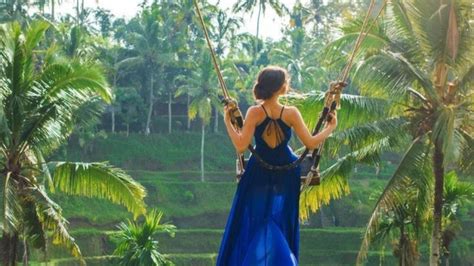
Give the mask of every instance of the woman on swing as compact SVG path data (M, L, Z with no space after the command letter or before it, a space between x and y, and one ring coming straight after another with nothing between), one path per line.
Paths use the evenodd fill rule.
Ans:
M299 217L300 167L287 170L269 170L260 165L253 156L249 160L244 173L241 178L236 190L217 258L217 265L230 266L242 265L249 266L266 265L277 266L298 265L299 237ZM242 130L238 132L232 125L229 113L229 108L225 107L224 118L228 134L237 151L243 154L254 136L256 152L267 162L273 165L286 165L298 159L288 144L293 130L303 144L310 149L314 149L329 136L336 127L337 123L335 114L331 114L332 118L318 135L312 136L305 125L301 115L297 108L280 104L278 96L286 94L289 88L289 75L283 68L271 66L261 70L253 89L254 97L260 103L248 109Z

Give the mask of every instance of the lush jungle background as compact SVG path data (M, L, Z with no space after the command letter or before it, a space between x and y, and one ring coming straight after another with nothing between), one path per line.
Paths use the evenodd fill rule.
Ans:
M130 19L119 18L106 9L88 7L83 0L1 0L0 5L0 90L1 225L0 258L3 265L214 265L235 188L235 152L223 128L221 94L192 0L171 0L137 1L140 10ZM321 186L304 188L301 195L300 212L301 222L300 265L474 265L474 258L473 111L474 56L472 2L464 0L377 0L370 16L372 25L350 71L349 84L341 98L338 129L326 142L321 170ZM200 5L227 84L243 111L254 103L251 88L259 69L270 64L284 66L290 73L294 93L282 101L299 106L309 126L317 119L328 83L338 77L359 34L371 0L347 1L296 0L289 4L274 0L232 0L229 9L215 1L200 0ZM281 38L261 38L260 21L269 11L276 13L284 24ZM250 32L241 30L251 13L259 18ZM75 14L56 14L65 3L74 3ZM296 139L292 144L297 149L301 146Z

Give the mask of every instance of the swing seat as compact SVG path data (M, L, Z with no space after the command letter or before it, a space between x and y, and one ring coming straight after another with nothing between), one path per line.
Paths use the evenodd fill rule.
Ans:
M309 154L305 156L305 158L301 161L300 165L301 169L301 173L300 177L301 179L301 183L306 183L311 177L311 179L308 184L309 186L313 186L320 185L320 178L319 171L318 169L314 170L312 170L313 164L313 159L311 154ZM236 159L236 178L238 182L243 173L239 169L239 159ZM247 165L249 159L245 157L243 165L243 169L245 169Z

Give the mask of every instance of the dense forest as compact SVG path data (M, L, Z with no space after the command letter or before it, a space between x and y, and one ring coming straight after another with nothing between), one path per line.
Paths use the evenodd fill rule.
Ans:
M2 174L1 191L1 260L4 265L31 264L47 261L59 265L86 263L94 265L213 265L235 185L233 181L235 154L222 124L222 95L193 0L168 0L140 1L138 13L129 19L117 18L109 10L88 7L83 0L74 1L75 14L56 15L64 1L48 0L0 0L0 125ZM302 265L341 265L350 264L449 265L450 260L460 265L471 265L474 261L473 224L474 126L472 2L466 0L348 1L296 1L289 7L276 0L235 0L231 8L223 9L219 2L198 1L227 86L243 111L255 103L251 89L259 70L268 64L285 67L291 76L291 93L282 100L298 107L309 127L313 126L323 106L324 95L331 81L338 79L362 30L368 8L370 27L349 71L348 85L341 96L337 129L326 142L321 165L322 185L307 187L301 192L300 211L303 250ZM284 23L281 39L262 38L260 21L271 9ZM253 32L241 32L251 14L258 16ZM209 250L194 243L196 236L208 242ZM296 150L302 145L294 140L291 144ZM318 238L324 239L329 245L325 248ZM223 198L218 203L211 196Z

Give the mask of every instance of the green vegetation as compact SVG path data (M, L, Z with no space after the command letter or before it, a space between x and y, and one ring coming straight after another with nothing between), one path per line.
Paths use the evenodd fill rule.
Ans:
M469 96L472 87L473 51L471 29L469 22L468 8L463 1L450 1L446 4L433 1L415 1L408 3L395 1L387 5L388 12L383 20L374 21L374 29L370 31L369 40L361 45L364 57L354 74L353 80L359 88L361 94L385 100L390 114L365 124L351 129L357 152L361 153L360 143L370 138L371 153L380 153L402 146L404 156L376 204L368 225L359 256L360 263L363 259L370 245L384 229L379 224L386 215L392 216L391 212L395 212L394 219L399 221L399 235L400 265L416 265L417 250L415 242L425 239L424 227L432 223L431 236L430 265L438 265L442 254L442 231L442 223L444 199L443 193L446 174L446 168L456 168L459 173L472 174L472 134L472 115L473 97ZM355 42L355 34L361 30L358 23L347 23L344 28L344 35L328 45L327 57L334 61L341 60L338 48L344 47L349 43ZM413 228L409 229L410 224L407 220L413 221ZM410 139L409 144L403 140Z
M23 29L18 22L0 26L0 133L2 172L2 180L0 189L1 201L1 228L0 253L2 265L14 265L20 256L18 248L21 244L24 250L22 260L26 266L29 260L29 249L46 249L49 233L54 244L63 246L74 256L82 260L80 248L67 230L67 221L63 216L61 207L50 198L49 194L57 190L67 194L107 199L114 203L123 205L136 216L145 212L144 198L146 193L143 187L122 170L105 163L92 163L53 161L46 160L70 135L73 126L91 118L96 110L95 104L102 100L110 103L112 97L111 93L97 63L92 60L75 57L66 59L60 54L54 54L52 46L41 46L50 25L43 21L37 21ZM85 109L87 110L82 116L76 114Z
M128 171L133 177L145 186L148 192L147 205L151 208L157 208L165 213L164 221L177 225L178 229L174 238L160 235L156 238L160 241L160 252L167 254L176 265L183 264L211 265L215 257L235 189L233 165L222 166L227 172L206 171L207 175L206 182L200 182L199 159L193 162L195 170L182 172L169 168L165 171L137 170ZM322 208L322 212L310 216L308 223L301 226L301 257L303 265L311 265L315 262L321 262L325 265L350 264L355 260L363 235L363 229L373 209L373 205L384 188L395 168L394 163L389 163L388 159L396 161L398 156L388 155L387 161L382 165L378 175L375 168L361 165L349 182L351 190L350 194ZM130 217L124 209L102 200L60 196L60 199L55 198L64 207L64 214L71 222L73 236L82 244L91 247L83 251L88 258L112 253L115 245L111 239L111 234L119 222ZM462 217L463 231L457 235L461 238L454 241L451 262L455 263L464 257L466 261L470 261L467 250L474 246L471 239L474 234L469 228L472 221ZM92 141L99 147L106 147L103 143L114 143L119 147L123 145L124 149L113 149L120 155L130 147L119 142L128 143L127 139L119 135L110 135L106 138L99 137ZM214 151L213 157L226 156L232 160L234 156L223 149L219 149L222 134L209 134L207 143L215 143L209 149ZM384 252L369 252L368 265L378 265L380 255L384 254L385 265L394 262L391 246L384 247ZM164 138L152 138L148 146L160 146ZM85 154L75 154L87 161L92 156L98 156L97 153ZM133 167L145 169L149 166L148 162L137 162ZM66 256L60 251L54 251L50 258L61 258ZM184 132L170 135L172 139L190 135ZM157 156L161 151L157 149L149 151L151 157ZM169 161L170 165L180 167L179 158L175 158L179 161ZM206 167L215 168L212 160L207 160ZM116 158L117 154L100 154L108 158ZM420 259L423 264L427 262L426 252ZM427 250L428 245L422 243L419 250ZM193 134L194 139L199 142L200 134ZM67 150L76 148L72 144ZM466 216L466 207L462 211Z
M222 129L220 93L192 0L163 0L141 1L137 12L128 19L117 18L107 10L87 7L84 0L75 1L74 14L56 15L64 1L7 0L0 2L0 153L2 162L0 254L4 265L14 265L22 259L26 265L31 257L37 262L49 259L57 265L75 265L65 250L81 259L81 247L87 263L92 265L117 264L121 258L112 255L116 244L109 236L118 224L129 218L129 227L139 227L143 218L131 222L150 208L162 211L164 219L179 227L176 239L157 234L161 242L157 249L151 232L145 235L157 256L164 253L177 265L209 265L215 263L217 249L235 189L234 172L235 151ZM332 265L360 263L414 265L420 263L473 264L472 198L473 156L473 78L472 13L471 2L464 0L410 0L405 1L378 1L370 18L371 27L350 71L349 85L342 96L338 130L326 141L323 151L321 186L304 188L301 195L300 216L302 220L301 265ZM291 85L295 92L283 101L298 106L310 128L322 107L327 84L340 74L361 31L369 1L297 1L290 7L277 0L235 0L231 10L205 0L199 2L230 94L238 101L243 110L254 103L251 90L256 74L264 66L272 64L284 66L292 76ZM269 10L275 11L283 23L281 39L260 38L260 23ZM249 14L256 11L256 35L241 31ZM49 241L67 248L52 247L47 257L42 253ZM121 253L133 252L132 244ZM66 217L73 230L68 232Z
M169 224L164 224L160 221L164 213L153 210L146 214L142 223L128 220L127 223L121 222L118 227L119 230L114 235L117 245L114 254L119 256L119 265L129 266L152 265L173 265L173 263L164 255L159 252L159 241L154 239L154 235L160 232L164 232L174 237L176 226Z

